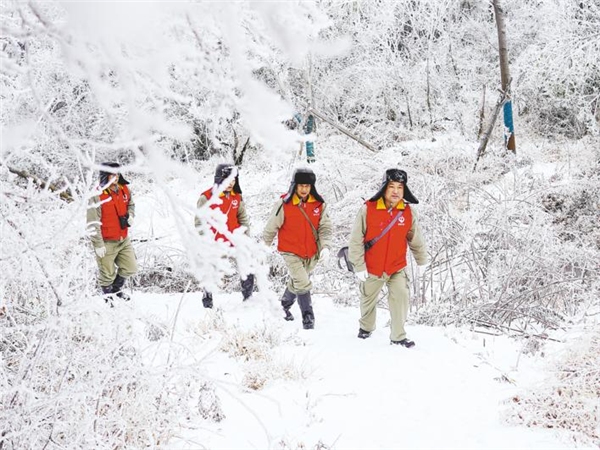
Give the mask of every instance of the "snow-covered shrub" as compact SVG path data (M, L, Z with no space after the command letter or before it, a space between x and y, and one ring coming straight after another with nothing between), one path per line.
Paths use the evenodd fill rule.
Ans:
M222 409L219 398L216 394L214 384L209 382L206 382L200 385L200 393L198 403L198 407L201 416L205 419L209 419L215 422L220 422L226 417Z
M600 443L600 406L598 400L600 396L600 333L597 323L590 323L579 332L568 335L569 339L559 355L553 359L552 363L548 363L548 378L538 387L534 387L517 394L507 401L508 407L504 414L508 421L515 424L523 424L529 427L535 427L566 430L570 432L573 442L581 446L599 447Z
M10 324L2 323L4 346L20 342L11 338L18 334L23 336L18 362L2 356L0 415L2 426L2 441L9 449L42 447L47 444L58 446L104 448L154 446L165 445L178 431L183 419L191 424L205 416L215 420L222 416L212 389L198 375L198 366L183 366L175 353L170 355L169 365L153 365L148 352L159 351L144 340L143 327L137 326L135 317L120 306L107 313L107 307L99 302L88 306L73 306L65 308L60 316L53 316L34 327L19 327L19 332L12 332ZM201 399L213 396L211 406ZM170 371L175 365L179 368L176 376ZM194 404L200 405L195 410L190 407Z
M245 365L242 385L253 390L262 390L270 381L285 380L302 380L308 378L308 371L305 367L300 367L294 362L271 356L268 360L251 362Z
M284 359L278 355L277 348L283 343L281 331L266 324L248 329L244 329L237 325L228 325L225 320L221 309L217 308L215 312L194 327L194 332L201 336L205 335L210 332L215 332L221 337L220 350L227 353L232 357L242 362L244 374L241 385L253 390L263 389L270 380L293 380L304 379L307 375L306 368L300 367L293 361Z
M221 350L228 353L233 357L246 361L269 360L273 348L279 345L281 337L279 333L274 329L264 324L262 326L256 327L249 330L244 330L236 326L228 327L221 346Z

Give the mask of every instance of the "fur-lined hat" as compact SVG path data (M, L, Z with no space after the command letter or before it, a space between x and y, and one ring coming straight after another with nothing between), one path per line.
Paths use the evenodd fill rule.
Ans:
M226 163L222 163L224 164L219 164L216 168L214 178L214 184L217 186L221 185L235 170L235 182L233 187L233 191L238 194L242 193L241 187L239 181L238 169L235 165Z
M292 199L295 192L298 184L311 184L310 194L318 201L324 203L324 200L318 193L315 186L316 180L316 176L312 169L306 168L299 168L294 171L288 192L282 202L287 203Z
M406 203L418 204L419 202L416 198L411 192L407 184L407 173L403 170L393 168L386 170L379 191L368 201L376 201L384 196L387 186L390 181L401 182L404 186L404 193L403 198Z
M101 187L105 189L108 185L109 180L109 176L118 173L119 175L118 184L123 185L129 184L129 183L118 170L108 171L100 170L100 183ZM106 162L101 164L104 167L108 167L116 169L120 168L120 164L113 162Z

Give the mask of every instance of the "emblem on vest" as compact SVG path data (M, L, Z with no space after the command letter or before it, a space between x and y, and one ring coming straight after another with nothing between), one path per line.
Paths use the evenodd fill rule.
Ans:
M238 200L233 200L232 202L232 206L235 207L239 206L238 205Z
M405 218L404 217L400 217L398 220L398 226L400 226L404 225L405 221Z
M318 215L320 213L320 209L321 208L318 207L314 208L313 213L314 215Z

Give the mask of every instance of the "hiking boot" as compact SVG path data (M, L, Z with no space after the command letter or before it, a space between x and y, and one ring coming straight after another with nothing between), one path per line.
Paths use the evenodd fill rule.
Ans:
M246 279L241 281L241 285L243 297L243 301L245 301L249 299L252 295L254 287L255 282L255 278L253 274L249 274Z
M406 338L399 341L390 340L392 341L389 342L393 345L400 345L407 348L411 348L415 346L415 342L407 339Z
M286 288L286 289L281 299L281 304L285 314L284 319L287 321L293 321L295 317L291 314L290 309L293 305L295 301L296 295Z
M312 306L311 293L307 292L302 294L298 294L298 303L302 314L303 322L303 329L314 329L314 324L315 320Z
M207 292L205 291L203 295L202 301L204 308L207 308L212 309L213 307L213 300L212 293Z
M130 296L125 293L122 289L126 280L125 278L117 274L116 278L115 279L112 284L112 292L117 295L116 296L125 301L129 301L130 300Z
M314 323L315 321L314 316L312 312L307 312L303 314L303 328L307 330L312 329L314 329Z
M372 332L364 330L365 329L359 328L358 337L358 338L362 339L366 339L370 337L372 333Z
M107 286L101 286L101 288L105 302L112 308L114 307L114 300L115 300L113 291L113 287L114 286L111 285Z

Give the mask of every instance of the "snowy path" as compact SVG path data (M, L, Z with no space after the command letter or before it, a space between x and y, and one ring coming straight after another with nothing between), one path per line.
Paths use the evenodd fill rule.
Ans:
M242 305L238 294L215 295L215 306L221 308L228 325L236 324L240 329L269 328L282 337L281 343L273 349L274 360L296 368L304 375L298 379L270 379L262 390L254 391L241 387L245 371L252 367L268 372L270 368L234 359L219 351L213 352L206 362L207 372L216 380L226 419L219 423L200 424L201 432L191 432L188 443L181 443L177 448L195 448L199 443L210 449L270 448L314 448L321 441L325 448L348 449L373 448L420 448L424 449L459 448L485 449L489 448L534 449L567 448L552 432L505 425L500 419L501 402L517 390L513 385L495 380L502 374L476 354L479 350L489 354L497 350L498 358L514 362L516 354L507 339L487 337L485 350L482 336L462 331L418 326L408 327L409 335L418 345L410 350L389 345L386 311L378 310L378 329L369 340L356 339L358 311L354 308L337 307L326 297L315 297L316 330L303 331L298 320L288 323L282 320L276 309L268 307L258 300ZM202 340L188 331L214 312L202 309L199 294L189 294L183 303L178 326L181 333L177 338L188 342ZM141 294L133 305L148 314L172 319L181 296ZM215 330L207 340L216 348L223 337Z

